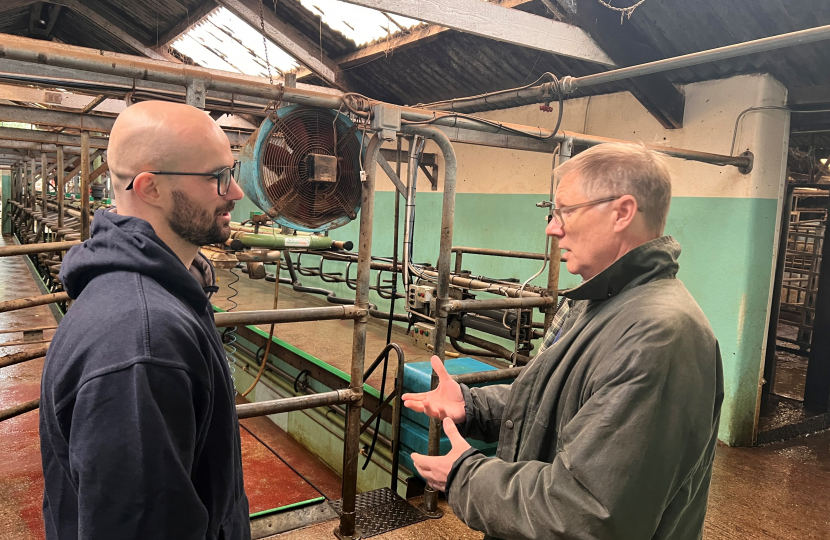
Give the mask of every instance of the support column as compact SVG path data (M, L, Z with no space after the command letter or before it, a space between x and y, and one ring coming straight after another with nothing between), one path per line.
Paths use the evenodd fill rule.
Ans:
M41 170L42 186L41 209L41 215L46 218L48 211L47 201L48 187L48 160L46 152L41 152Z
M367 326L369 313L354 320L350 389L361 394L359 401L347 404L343 465L342 511L339 527L333 533L340 539L356 540L362 536L355 523L356 515L357 478L358 472L363 384ZM358 264L356 286L355 306L360 309L368 309L369 301L374 209L375 184L377 173L377 158L383 141L375 134L372 138L367 149L365 158L367 178L362 184L362 198L358 247Z
M56 171L56 184L58 216L58 228L60 229L64 227L64 201L65 197L64 166L64 157L63 146L57 146Z
M30 183L28 194L29 192L29 205L30 209L34 211L36 203L35 178L35 167L36 167L34 158L30 158L29 162L30 168L30 173L29 177Z
M818 412L830 412L830 240L825 226L821 263L815 302L815 313L811 338L811 343L804 396L804 406ZM827 210L830 212L830 203Z
M90 224L90 188L89 184L90 180L90 144L88 131L81 131L81 175L80 184L81 206L81 240L84 241L89 238Z

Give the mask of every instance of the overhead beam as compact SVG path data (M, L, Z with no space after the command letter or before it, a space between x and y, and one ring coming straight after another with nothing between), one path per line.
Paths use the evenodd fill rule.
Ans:
M431 24L427 26L413 30L403 35L372 44L345 55L335 58L335 61L341 69L347 69L376 59L388 55L390 51L399 52L426 44L432 41L442 34L453 31L451 29L440 25ZM504 8L514 9L527 4L531 4L534 0L503 0L497 4ZM304 77L309 73L298 73L298 77Z
M147 46L132 36L125 30L112 23L105 18L83 4L77 0L50 0L52 3L64 6L83 16L108 33L117 38L146 57L157 60L165 60L169 61L169 58L152 48Z
M95 101L95 97L67 92L57 92L34 87L9 84L0 84L0 99L4 100L34 103L45 105L79 109L84 109ZM94 107L96 112L118 114L126 108L124 100L106 99Z
M335 62L323 54L319 44L315 43L290 25L280 20L269 10L263 10L263 23L266 36L292 57L328 83L338 88L345 88L343 75ZM260 30L260 3L256 0L219 0L222 5L253 28Z
M577 26L478 0L343 0L349 3L400 15L495 40L608 66L616 64L587 32Z
M788 90L788 99L787 103L789 107L798 107L803 108L815 106L825 106L830 105L830 85L817 86L797 87Z
M3 0L0 4L0 12L8 11L28 6L35 3L38 0Z
M662 53L650 45L646 39L630 24L620 25L620 14L607 9L595 0L576 0L577 7L575 16L580 26L586 30L619 66L631 66L663 59ZM631 79L625 83L631 92L662 126L669 129L682 127L685 108L685 96L662 74L656 73Z
M161 46L168 46L218 7L218 2L215 0L206 0L191 12L189 10L188 15L159 36L158 41Z
M4 105L0 105L0 121L8 121L44 125L74 129L102 132L109 132L116 118L109 117L85 115L79 113ZM60 144L80 146L80 136L36 130L16 128L0 128L0 139L19 141L26 141L41 144ZM241 146L245 144L250 136L249 132L236 129L226 129L225 133L231 146ZM106 148L109 139L101 137L90 137L90 143L93 148Z
M0 105L0 121L5 121L54 126L108 133L112 128L115 118L93 115L83 115L78 113L21 107L9 105Z
M80 146L80 136L36 130L4 127L0 127L0 139L32 142L44 144L66 145L73 146ZM90 146L93 148L106 148L108 144L108 139L100 137L90 137Z

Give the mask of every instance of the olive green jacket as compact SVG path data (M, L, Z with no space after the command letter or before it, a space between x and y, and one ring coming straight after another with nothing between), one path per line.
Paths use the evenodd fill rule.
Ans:
M575 302L557 342L530 362L513 384L470 389L462 385L468 418L459 428L463 435L499 442L497 456L489 458L471 449L456 461L448 479L447 498L455 514L471 527L494 537L506 539L545 539L694 540L702 536L723 394L722 366L718 343L706 318L677 276L680 247L671 237L662 237L633 249L595 277L563 294Z

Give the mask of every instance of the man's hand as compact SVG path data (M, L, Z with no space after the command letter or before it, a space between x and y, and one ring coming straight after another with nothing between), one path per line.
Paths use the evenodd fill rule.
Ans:
M472 446L460 435L455 423L447 416L443 421L443 428L452 445L450 452L445 456L425 456L412 452L411 457L418 472L430 486L439 491L445 491L447 478L456 460L467 450Z
M463 395L459 384L451 378L438 356L432 356L431 361L432 368L439 378L439 383L436 389L425 393L408 393L403 395L404 406L416 412L422 412L433 418L441 419L449 418L455 423L464 423L466 418Z

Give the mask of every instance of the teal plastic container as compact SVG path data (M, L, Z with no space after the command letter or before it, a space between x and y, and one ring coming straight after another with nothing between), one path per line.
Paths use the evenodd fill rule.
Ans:
M402 409L400 464L416 473L411 457L411 453L428 454L428 418L425 414L412 412L406 408ZM404 364L404 392L416 393L429 391L432 373L432 368L430 362ZM474 372L489 371L498 369L494 367L469 357L445 360L444 365L450 375L457 375ZM497 448L497 443L485 443L468 437L467 441L486 456L494 456ZM442 436L440 443L440 453L443 455L450 451L451 444L446 436ZM513 380L507 380L471 385L472 388L494 384L509 384Z

